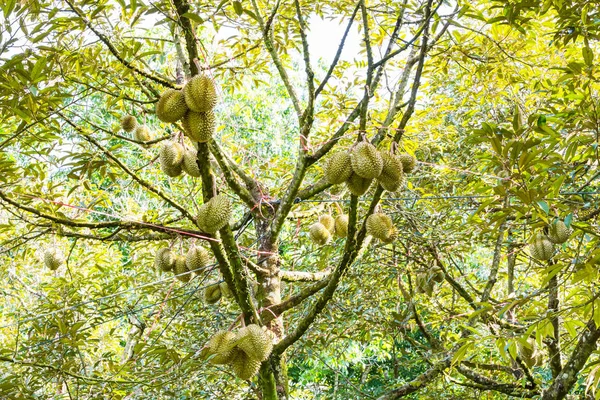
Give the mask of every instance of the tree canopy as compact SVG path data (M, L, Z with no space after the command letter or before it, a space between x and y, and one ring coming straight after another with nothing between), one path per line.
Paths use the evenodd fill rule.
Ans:
M592 0L396 0L392 1L226 0L210 3L185 0L7 0L0 4L0 268L2 298L0 321L0 397L10 399L419 399L596 398L600 381L599 200L600 80L600 4Z

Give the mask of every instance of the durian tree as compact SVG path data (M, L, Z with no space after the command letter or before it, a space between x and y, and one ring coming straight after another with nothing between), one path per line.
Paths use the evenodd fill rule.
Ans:
M390 381L366 393L358 389L345 397L478 398L483 390L504 397L560 399L596 387L597 301L597 210L593 198L598 160L597 68L593 62L599 9L591 2L550 2L342 1L225 1L209 4L184 1L26 1L2 4L1 133L2 254L7 266L6 277L31 295L10 302L14 319L2 318L5 340L0 361L15 370L2 375L1 393L9 398L54 394L85 398L171 398L182 393L197 398L305 398L318 396L299 387L298 366L317 360L305 348L335 357L337 340L358 342L388 363L377 379ZM343 28L328 64L313 57L311 31L319 19L337 19ZM118 330L127 331L120 346L108 346ZM86 309L96 299L118 303ZM455 200L465 196L471 209L456 207ZM560 44L538 43L546 35ZM438 196L437 205L423 204Z

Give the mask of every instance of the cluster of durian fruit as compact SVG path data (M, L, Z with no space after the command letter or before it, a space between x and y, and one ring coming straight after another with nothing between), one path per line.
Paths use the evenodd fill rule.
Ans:
M162 93L156 107L156 115L162 122L173 123L181 121L184 133L194 142L208 142L213 136L216 126L216 120L213 110L217 102L216 88L212 80L207 75L198 75L189 80L182 90L168 89ZM169 177L177 177L184 172L193 177L200 177L200 171L197 161L197 152L193 147L189 147L170 139L162 143L159 150L159 159L162 171ZM146 125L139 125L135 117L131 115L127 115L121 118L121 128L127 132L133 132L134 137L137 141L146 142L153 139L149 129Z
M156 268L164 272L173 272L178 280L185 282L190 281L193 272L200 275L211 263L211 259L208 251L201 247L196 245L192 245L185 255L177 254L169 247L163 247L158 249L155 255L155 264Z
M311 225L309 229L309 233L311 238L316 244L321 245L328 243L333 235L339 238L344 238L347 236L348 228L348 215L339 215L334 218L329 214L325 214L320 216L318 221Z
M375 178L386 191L395 192L402 186L406 174L410 173L416 168L416 159L408 154L396 154L377 150L372 144L365 140L356 144L348 151L341 151L333 154L324 165L324 175L327 182L334 185L345 183L350 192L356 196L362 196L368 189Z
M551 259L555 252L555 245L562 244L566 242L570 237L571 231L562 220L558 220L546 227L547 233L539 232L534 235L529 245L529 252L532 257L538 260L543 261Z
M260 368L261 362L266 360L269 356L273 347L273 341L271 336L266 330L255 324L251 324L234 332L223 330L217 332L208 342L202 350L201 356L211 364L220 365L229 365L237 377L244 380L248 380L255 376Z

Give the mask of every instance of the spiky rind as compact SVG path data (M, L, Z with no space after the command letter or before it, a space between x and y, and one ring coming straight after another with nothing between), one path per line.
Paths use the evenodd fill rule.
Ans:
M319 217L319 222L325 226L327 230L333 233L335 224L335 220L332 216L328 214L324 214Z
M367 233L371 235L375 238L385 242L389 242L393 240L396 231L392 219L388 215L381 213L375 213L370 215L367 219L366 223Z
M138 125L137 121L135 117L131 115L126 115L121 118L120 124L121 122L121 127L124 131L128 132L132 132L137 126Z
M405 173L409 173L413 172L416 166L416 159L414 156L404 153L406 154L401 154L398 156L403 166L403 172Z
M261 327L255 324L251 324L239 330L237 337L237 345L242 350L250 357L259 361L263 361L267 359L272 351L273 345L271 338Z
M364 194L369 188L373 180L371 179L363 178L354 173L350 177L346 182L347 187L351 193L356 196L360 196Z
M191 272L188 268L186 264L186 257L182 256L178 256L175 261L174 273L177 279L183 282L189 282L192 276Z
M192 271L198 274L202 273L204 268L206 268L210 263L210 256L207 250L199 246L193 245L188 250L185 257L185 262L188 270Z
M163 92L156 106L156 115L161 121L171 123L178 121L185 115L188 109L183 92L180 90L168 89Z
M204 143L210 141L214 134L216 127L216 120L214 112L210 111L206 112L195 112L190 110L185 115L182 121L182 125L186 134L191 140Z
M353 172L360 177L367 179L372 179L376 178L381 174L383 167L383 161L381 155L373 145L366 141L364 141L357 144L354 148L351 154L351 163Z
M548 238L548 237L540 233L538 233L530 244L529 249L530 255L534 258L538 260L543 261L549 260L553 256L554 252L554 245Z
M206 112L213 109L217 102L217 97L216 88L211 78L205 75L198 75L189 80L183 89L185 101L190 110L197 112Z
M221 298L222 296L221 290L219 284L214 284L205 288L204 293L204 299L206 303L211 304L217 303Z
M329 242L331 235L330 231L320 222L315 222L317 223L312 224L309 229L309 233L311 238L315 243L319 245L323 245Z
M139 125L135 128L134 135L135 140L142 142L146 142L151 140L152 139L151 134L149 128L145 125Z
M424 272L419 272L416 277L416 288L418 293L424 293L431 297L433 293L433 290L435 285L428 273Z
M193 177L200 177L200 171L199 167L197 163L197 154L196 150L192 148L193 149L186 149L183 157L182 168L184 172Z
M181 174L182 170L182 163L183 159L184 149L182 145L176 142L172 141L165 141L161 146L159 150L159 159L162 171L168 176L175 177Z
M333 184L340 184L348 180L352 172L352 163L350 154L346 151L334 153L327 161L324 166L324 176L328 183Z
M206 203L200 206L197 221L199 228L208 233L214 233L226 226L228 223L232 213L232 207L228 198L225 195L221 194L212 198Z
M171 251L169 247L163 247L158 249L155 255L155 264L156 268L162 271L167 272L173 270L175 266L176 259L176 255Z
M235 375L239 378L243 380L248 380L255 376L258 372L261 365L261 361L252 358L248 356L245 352L241 350L235 349L234 354L230 363L230 364Z
M236 344L237 335L231 331L221 330L214 334L206 345L207 353L206 355L210 357L209 362L216 365L227 364L231 362L234 354L234 348Z
M349 219L348 215L339 215L335 217L334 230L334 235L339 238L343 238L347 237L348 233L348 227Z
M383 162L383 167L381 175L378 177L378 181L385 190L392 192L394 192L398 190L403 182L404 177L403 166L399 156L391 154L383 151L381 154Z
M64 261L62 253L58 249L54 248L50 248L45 250L43 258L44 259L44 263L49 269L53 271L57 269L61 266Z
M556 244L561 244L565 242L569 239L570 234L570 230L563 221L559 220L551 224L548 228L548 234L547 236L550 241Z

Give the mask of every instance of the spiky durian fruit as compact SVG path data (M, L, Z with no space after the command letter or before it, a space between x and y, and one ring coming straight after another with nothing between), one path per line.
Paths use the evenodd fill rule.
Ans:
M121 126L123 130L127 132L131 132L136 128L138 124L136 119L134 116L130 115L126 115L121 118Z
M239 378L244 380L248 380L255 376L258 372L260 368L261 361L252 358L247 355L244 351L238 349L234 349L234 354L230 363L234 373Z
M211 78L205 75L198 75L188 81L183 90L186 103L190 110L197 112L207 112L213 109L217 102L216 88Z
M331 232L332 234L334 231L335 221L333 217L332 216L328 214L324 214L319 217L319 222L325 226L327 230Z
M398 156L403 166L403 172L405 173L409 173L413 172L416 166L416 159L414 156L407 154L401 154Z
M530 244L529 247L530 255L534 258L542 261L549 260L553 256L554 252L554 245L544 234L538 233Z
M198 214L197 221L199 228L208 233L214 233L221 229L227 225L231 216L232 210L231 204L228 198L225 195L221 194L212 198L206 203L201 206Z
M155 266L159 269L166 272L173 270L175 266L176 259L176 255L172 253L169 247L164 247L157 250L155 257Z
M561 244L567 241L570 235L570 230L563 221L559 220L551 224L548 228L548 234L547 236L550 241L556 244Z
M343 238L347 237L348 233L348 225L349 219L348 215L338 215L335 219L334 228L334 232L335 236L339 238Z
M216 333L208 342L205 347L207 351L204 353L205 357L211 357L207 360L212 364L218 365L223 364L227 364L232 361L237 338L236 334L230 331L221 330Z
M62 253L58 249L54 248L47 248L44 253L44 263L49 269L54 271L60 267L64 261Z
M142 142L146 142L151 140L151 136L149 128L145 125L139 125L135 128L134 135L135 140Z
M354 173L350 177L346 182L347 187L352 194L356 196L361 196L367 191L373 180L371 179L363 178Z
M182 163L183 159L184 149L182 145L176 142L172 141L166 141L161 145L159 152L159 157L161 168L166 175L171 177L175 177L181 174L182 170Z
M331 235L330 231L320 222L317 222L311 225L309 229L309 233L311 238L315 243L319 245L323 245L327 243L330 239Z
M404 176L402 163L399 156L387 153L388 152L382 152L381 154L383 162L383 167L381 175L378 177L378 181L385 190L392 192L397 191L400 187L403 181Z
M183 156L182 168L187 174L193 177L200 177L200 171L197 162L197 153L195 149L191 148L192 149L186 149Z
M340 184L349 179L352 172L352 165L350 153L343 151L334 154L328 159L324 166L324 175L326 180L331 184Z
M387 243L393 241L396 234L396 230L392 220L388 215L381 213L375 213L370 215L367 219L366 223L367 233L380 240Z
M219 284L215 284L208 286L204 291L204 297L205 301L209 304L213 304L218 302L221 299L222 295L221 291L220 286Z
M357 144L354 148L351 154L351 163L353 172L362 178L371 179L377 178L381 174L383 167L383 161L381 155L373 145L366 141L364 141Z
M210 264L210 256L208 252L203 248L199 246L193 245L189 249L185 257L185 262L188 270L194 272L198 274L202 273L202 270Z
M242 350L250 357L259 361L263 361L267 359L272 351L273 345L271 337L259 326L255 324L251 324L239 330L237 337L237 346Z
M214 112L210 111L206 112L200 112L188 111L185 115L182 121L182 125L187 136L194 141L201 142L209 142L215 132L216 124L216 120Z
M189 282L192 276L192 272L188 268L186 264L186 257L182 256L178 256L175 261L174 273L177 279L183 282Z
M168 89L163 92L156 106L156 114L159 119L164 122L175 122L181 119L186 113L188 109L183 92L180 90Z

